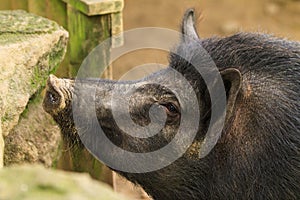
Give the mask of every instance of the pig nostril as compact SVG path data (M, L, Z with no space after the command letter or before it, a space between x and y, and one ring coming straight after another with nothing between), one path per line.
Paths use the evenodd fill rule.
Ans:
M58 98L57 94L49 92L48 93L48 97L49 101L53 104L58 102L59 98Z

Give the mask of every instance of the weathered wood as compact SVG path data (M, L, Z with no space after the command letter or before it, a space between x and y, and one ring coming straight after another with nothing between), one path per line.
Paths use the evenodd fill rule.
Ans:
M46 12L47 18L48 18L55 21L66 29L67 29L67 4L60 0L46 0L46 2L45 2L47 5Z
M57 164L57 168L69 171L84 172L88 172L93 178L107 183L111 185L113 184L112 177L112 172L104 165L96 159L85 149L82 149L74 147L70 149L70 147L64 143L63 145L63 149L68 149L67 151L63 151L61 157L58 162Z
M55 21L60 25L64 27L65 28L67 28L67 15L66 4L60 0L28 0L28 11L37 15L42 16ZM13 1L17 1L19 0L15 0Z
M122 33L123 29L123 22L122 18L123 18L122 12L111 13L111 21L112 25L111 30L111 35L115 37L112 40L112 48L114 48L119 47L123 45L123 37Z
M0 6L0 10L10 10L11 8L11 1L9 0L1 0Z
M70 36L70 46L69 50L70 60L70 72L72 77L76 76L78 70L82 62L91 51L102 41L110 37L110 16L108 15L88 16L74 8L70 5L68 5L68 28ZM92 63L90 63L91 67L90 68L93 72L94 77L100 77L100 72L99 67L106 67L110 50L110 46L108 46L103 52L99 52L97 59Z
M117 21L122 19L121 11L123 7L123 0L113 1L88 1L70 1L64 0L67 4L67 28L69 32L70 39L69 42L69 72L71 77L75 77L83 61L92 51L96 47L102 42L108 39L114 34L120 33L122 30L122 22ZM59 160L58 167L67 170L83 172L88 172L94 178L105 182L111 185L113 184L112 177L112 172L104 165L92 156L86 149L70 148L64 143L64 147L69 150L63 152L61 159ZM89 61L89 75L95 77L101 77L112 79L112 67L108 65L109 56L112 43L108 42L103 49L96 54L95 58ZM113 28L114 26L114 22L118 27ZM103 69L107 69L101 75ZM121 36L118 41L122 41ZM120 45L122 42L115 43ZM98 7L101 3L101 9Z
M63 0L28 0L28 11L38 15L46 17L57 22L69 31L70 34L69 51L61 65L56 73L60 76L66 77L69 76L73 77L76 76L78 70L83 60L93 48L94 48L102 41L114 35L118 37L113 37L111 43L111 47L107 47L108 50L112 47L112 48L120 46L123 44L123 38L121 33L123 29L122 18L122 10L124 6L123 0ZM94 62L95 66L95 72L94 70L95 77L100 77L99 66L103 68L107 65L106 61L109 55L109 51L106 51L101 53L98 60ZM112 70L110 66L101 77L108 78L112 78Z
M30 13L34 13L35 14L43 17L47 17L47 11L46 13L47 3L46 5L45 0L28 0L28 10Z
M46 12L47 14L47 18L48 18L55 21L60 25L64 27L64 28L68 30L67 19L67 4L60 0L47 0L47 8ZM55 74L59 74L62 77L68 77L69 75L69 54L67 53L60 65L55 73ZM68 49L70 44L71 43L68 43Z
M109 14L110 15L111 27L111 36L113 36L117 35L119 37L113 37L111 43L112 41L112 48L121 46L123 43L123 36L119 34L123 31L122 15L122 11L124 6L124 0L62 0L65 2L69 5L70 5L75 9L82 12L83 13L88 16L96 16Z
M26 0L11 0L11 9L17 9L28 10L28 1Z
M124 6L124 4L123 0L62 0L67 3L76 9L84 13L89 16L100 15L109 14L122 11Z
M69 44L70 76L75 77L83 60L84 60L93 49L103 41L110 37L111 32L110 16L106 15L88 16L69 5L67 6L68 16L68 27L70 38ZM59 167L64 169L82 172L89 172L92 177L96 179L101 180L112 185L112 176L111 172L107 172L106 167L92 156L86 149L71 148L69 151L64 152L59 164ZM107 66L110 50L110 46L107 46L102 52L98 52L96 59L89 63L90 67L89 69L95 78L100 76L100 70Z

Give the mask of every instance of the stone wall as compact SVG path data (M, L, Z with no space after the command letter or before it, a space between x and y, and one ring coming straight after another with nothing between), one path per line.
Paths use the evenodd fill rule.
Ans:
M86 174L73 173L50 169L45 169L44 166L48 167L57 167L61 153L66 151L61 144L60 130L49 115L44 112L41 105L43 93L43 87L49 74L55 71L57 67L62 61L66 51L68 36L68 32L53 21L20 10L18 11L0 11L0 125L0 169L3 165L3 159L6 167L0 170L0 199L75 199L101 199L105 200L114 199L125 199L125 198L113 192L112 188L105 184L93 180ZM43 166L32 165L33 163L41 163ZM93 177L94 169L90 172ZM30 163L31 165L25 165L24 163Z
M117 47L123 44L122 36L118 34L122 31L122 11L124 4L123 0L94 1L86 0L75 1L63 0L25 0L21 2L14 0L3 0L0 9L23 9L29 12L46 18L39 17L20 11L5 11L1 13L0 20L4 19L0 25L0 41L5 41L0 46L0 59L6 57L11 60L0 64L0 89L10 90L0 95L0 118L2 122L0 126L3 130L4 142L0 133L0 162L1 168L3 157L3 145L5 142L4 157L4 166L27 163L39 163L45 166L72 171L87 172L94 178L112 185L112 172L85 150L77 152L75 148L66 147L60 136L60 131L52 119L42 109L39 100L41 96L39 91L49 73L53 70L59 77L74 77L83 60L95 46L113 35L119 36L113 38L107 49L99 56L103 62L100 66L106 66L111 47ZM50 41L49 36L58 36L60 31L65 31L55 23L44 18L52 19L69 31L68 52L62 62L61 57L52 54L66 53L58 51L65 38L64 34L57 40ZM112 69L109 65L104 74L105 78L112 79ZM61 62L61 66L56 70L49 59L58 58L57 63ZM5 47L15 45L12 51L20 52L16 57L12 52L8 52ZM14 68L18 68L15 75ZM82 161L82 154L86 155ZM4 70L9 71L7 76ZM44 51L48 49L50 54ZM13 65L8 67L7 63ZM18 62L14 63L15 58Z
M21 114L25 112L29 101L33 101L33 95L38 96L48 76L59 64L62 60L66 51L68 36L68 32L66 31L56 23L47 19L19 10L20 11L0 11L0 99L0 113L2 134L0 136L0 165L3 166L3 140L2 136L8 137L13 128L18 124ZM37 124L42 123L37 120Z

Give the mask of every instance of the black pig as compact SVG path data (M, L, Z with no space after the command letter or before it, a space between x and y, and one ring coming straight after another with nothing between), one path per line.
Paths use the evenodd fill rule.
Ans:
M182 27L183 37L175 52L171 53L169 68L165 69L136 82L119 82L104 80L87 80L86 84L97 87L96 98L96 104L97 117L107 137L117 145L129 151L138 152L147 152L156 150L170 142L176 133L180 124L181 115L184 109L170 90L166 87L156 84L148 84L148 80L155 79L162 81L167 85L175 84L171 79L159 77L169 73L171 68L181 73L189 82L193 88L199 101L199 105L192 105L198 107L201 114L198 131L193 143L183 155L174 162L163 168L155 171L143 173L129 173L115 170L131 181L142 186L149 195L156 199L300 199L300 115L299 111L300 75L300 43L276 38L266 34L240 33L224 38L217 37L205 39L199 38L194 27L193 10L188 10L184 17ZM198 157L211 115L210 111L212 106L207 91L207 87L200 75L191 64L193 60L202 56L197 47L200 45L205 49L214 61L221 75L225 89L227 102L225 123L221 136L216 145L208 155L203 158ZM156 105L165 112L167 118L164 126L157 135L149 138L135 138L123 132L116 124L113 119L110 103L111 91L115 90L117 94L129 87L136 87L136 91L132 94L130 102L130 112L132 120L138 124L144 126L150 123L148 112L152 104ZM82 147L72 116L72 102L74 95L74 81L66 79L61 79L51 76L48 81L44 104L45 110L52 115L61 128L64 137L71 142L78 141L78 145ZM110 156L114 156L114 152L106 152ZM183 59L180 55L185 55L188 59Z

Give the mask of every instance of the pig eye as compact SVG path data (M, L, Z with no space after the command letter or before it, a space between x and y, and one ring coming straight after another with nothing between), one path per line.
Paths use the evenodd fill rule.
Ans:
M168 113L175 115L173 114L178 114L179 113L177 107L172 103L164 103L166 104L161 104L166 108L167 112L170 112Z

